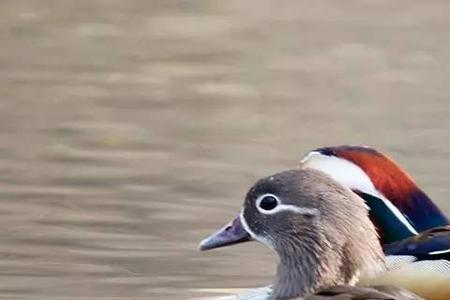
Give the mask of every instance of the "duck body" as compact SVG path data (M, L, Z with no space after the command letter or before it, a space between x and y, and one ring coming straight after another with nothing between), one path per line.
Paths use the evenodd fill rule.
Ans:
M385 271L384 254L374 226L368 215L368 208L363 199L321 171L307 169L286 171L259 180L248 192L240 215L226 226L203 241L200 246L203 251L253 239L265 244L277 253L279 260L276 276L269 296L263 299L333 299L358 299L362 300L375 299L422 299L400 288L390 287L384 290L373 287L353 287L360 277L372 278Z
M416 295L404 289L388 285L383 285L368 287L364 287L344 285L338 285L323 289L313 294L308 295L304 297L291 298L292 300L296 299L301 300L414 300L421 299ZM214 298L214 300L270 300L272 291L271 287L253 289L237 295Z
M370 207L370 216L377 229L384 252L387 256L388 272L374 280L362 280L366 283L370 282L379 284L392 283L405 287L429 299L450 299L450 227L448 218L403 169L391 159L373 148L358 146L345 145L341 146L320 148L310 152L301 160L300 168L310 168L323 171L342 184L348 187L365 200L366 204Z
M390 300L394 299L401 300L417 300L418 296L412 293L407 290L391 286L386 285L384 286L363 287L335 286L324 289L315 294L305 297L304 300L356 300L360 299L367 300Z
M389 283L404 287L422 296L427 299L450 299L450 252L449 248L450 240L450 226L443 226L430 229L410 238L384 245L384 251L387 256L389 269L386 273L382 274L376 278L362 281L367 284L384 284Z
M432 261L437 260L445 260L450 262L450 225L433 228L425 231L415 236L384 245L384 251L386 255L398 255L400 254L406 256L414 257L416 261L421 261L428 260Z

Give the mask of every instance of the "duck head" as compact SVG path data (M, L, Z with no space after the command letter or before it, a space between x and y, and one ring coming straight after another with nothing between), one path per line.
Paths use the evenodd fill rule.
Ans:
M370 217L377 227L383 244L385 244L415 235L419 232L438 226L448 225L449 221L446 217L426 194L421 190L410 176L400 166L387 156L372 148L364 146L344 145L345 146L326 147L317 149L308 153L300 162L300 168L311 168L323 171L342 184L348 187L365 199L370 208Z
M274 284L273 299L281 299L302 296L324 287L339 284L353 284L361 273L369 276L384 269L384 258L375 229L368 216L368 208L362 199L345 187L335 181L323 172L311 169L286 171L259 180L248 192L239 216L219 231L201 242L200 249L207 250L252 239L261 242L275 251L280 259Z

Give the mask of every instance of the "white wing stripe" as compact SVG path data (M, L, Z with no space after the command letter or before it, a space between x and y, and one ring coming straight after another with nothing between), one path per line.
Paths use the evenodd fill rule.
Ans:
M429 255L437 255L446 253L450 253L450 249L445 249L447 250L440 250L429 252Z

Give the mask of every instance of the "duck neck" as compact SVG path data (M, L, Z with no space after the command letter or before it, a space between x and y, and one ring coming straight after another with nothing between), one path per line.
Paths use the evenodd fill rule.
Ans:
M371 243L365 243L368 245L355 245L351 243L338 244L338 242L320 244L317 242L303 243L301 247L293 244L284 245L279 251L277 250L280 260L278 265L276 278L274 284L272 299L288 299L296 297L303 297L309 294L330 286L344 284L354 285L358 280L360 274L366 276L372 276L383 270L384 266L383 256L379 245L375 235L374 237L375 245L373 248Z
M320 252L313 246L308 247L308 249L296 249L291 244L291 247L285 247L278 252L280 259L274 284L273 299L289 299L295 297L302 297L319 289L331 285L348 283L345 276L339 268L340 262L338 255L331 253Z
M301 297L313 291L315 283L315 276L312 276L313 272L309 267L305 267L305 264L314 266L314 264L308 264L300 255L295 257L284 257L280 258L280 262L277 268L277 275L274 284L274 288L272 298L275 299L287 299L295 297Z

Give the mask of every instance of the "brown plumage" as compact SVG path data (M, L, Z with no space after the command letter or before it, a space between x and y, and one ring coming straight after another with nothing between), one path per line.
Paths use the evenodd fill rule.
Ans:
M272 290L268 299L300 299L317 300L321 299L338 300L358 300L381 299L404 300L422 299L408 292L394 287L376 287L368 288L354 287L360 276L368 277L375 276L385 270L384 255L374 227L368 216L368 209L363 200L347 188L340 185L323 172L311 169L286 171L259 180L248 192L240 216L217 233L202 242L201 249L205 250L248 240L248 235L271 248L278 254L279 262Z

